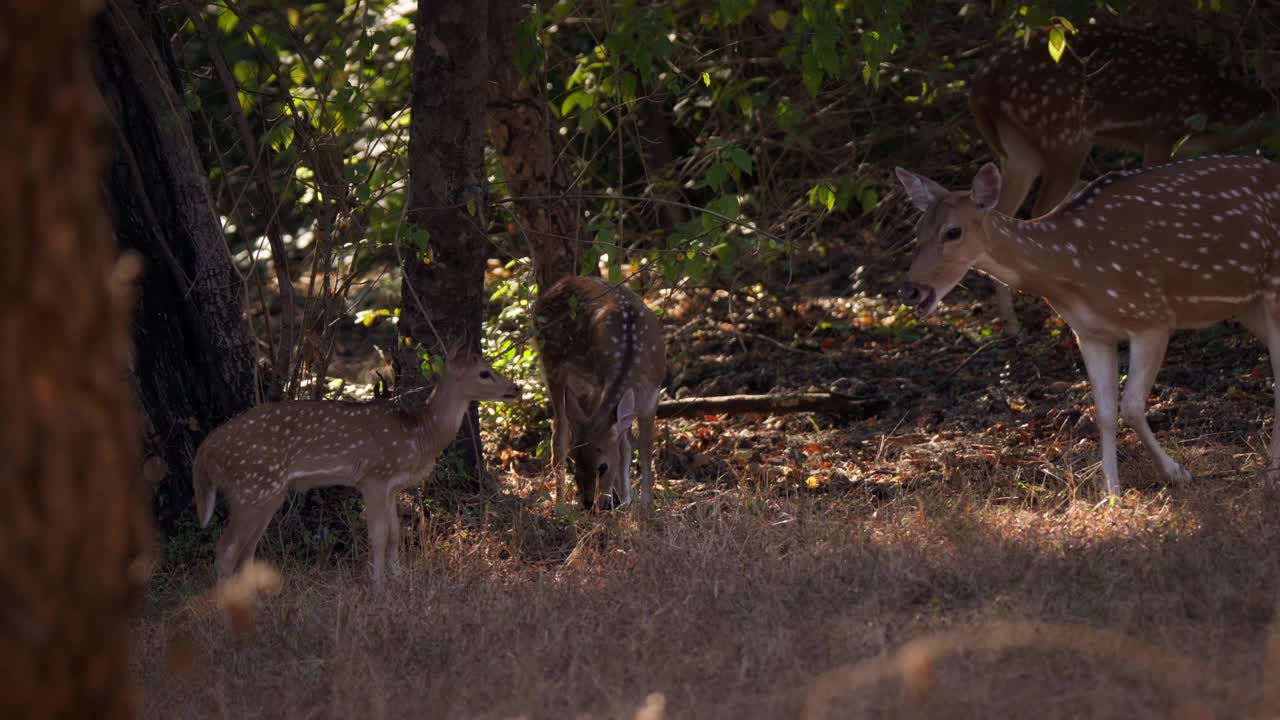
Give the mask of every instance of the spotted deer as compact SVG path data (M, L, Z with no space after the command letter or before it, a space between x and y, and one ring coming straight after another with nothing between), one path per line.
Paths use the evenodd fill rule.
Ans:
M1192 476L1162 450L1146 419L1146 403L1173 329L1204 327L1235 318L1266 343L1275 377L1280 377L1280 166L1248 157L1201 157L1138 170L1107 173L1046 215L1032 220L1017 220L997 209L1003 180L995 163L981 167L968 191L948 191L937 183L898 167L896 174L922 216L916 228L919 246L903 287L903 301L922 315L932 312L971 267L1016 289L1044 298L1072 329L1083 356L1094 399L1106 489L1112 496L1119 491L1116 446L1119 341L1129 343L1129 369L1118 412L1135 430L1168 479L1183 482ZM1273 431L1268 475L1275 480L1280 469L1280 432ZM1280 384L1276 385L1275 411L1280 418Z
M556 477L556 503L559 508L564 504L564 468L566 457L572 457L579 500L584 509L607 509L632 503L630 476L632 449L629 429L637 418L641 485L638 504L644 507L652 502L653 473L652 450L659 390L665 374L665 342L659 320L635 293L597 277L569 276L539 294L534 307L535 326L541 351L541 368L552 407L552 467Z
M471 401L506 401L519 398L519 387L480 359L460 350L450 353L431 395L423 407L410 412L389 399L370 402L296 400L259 404L214 430L198 449L192 474L198 515L202 527L210 523L219 491L229 504L230 518L216 548L216 567L219 578L228 577L252 559L263 532L291 489L300 491L327 486L352 486L363 494L368 527L373 588L382 590L385 564L395 573L399 570L400 525L394 502L399 489L430 477L439 454L454 438Z
M1250 122L1275 106L1269 93L1221 75L1215 63L1187 41L1146 31L1087 24L1069 38L1069 48L1055 64L1042 41L1025 42L1020 38L1003 43L974 75L967 100L978 129L1000 164L1004 185L996 210L1006 215L1015 216L1038 176L1042 182L1030 217L1040 217L1068 197L1094 144L1142 154L1144 166L1169 161L1176 147L1179 156L1224 151L1257 142L1275 130L1266 125ZM997 306L1010 335L1021 331L1008 286L996 285ZM1202 131L1194 131L1186 121L1196 115L1207 121Z

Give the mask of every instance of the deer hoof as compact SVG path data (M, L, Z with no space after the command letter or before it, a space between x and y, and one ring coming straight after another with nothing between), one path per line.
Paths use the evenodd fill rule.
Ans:
M1176 485L1186 485L1194 480L1194 476L1186 468L1176 463L1172 468L1169 468L1166 474L1170 482Z

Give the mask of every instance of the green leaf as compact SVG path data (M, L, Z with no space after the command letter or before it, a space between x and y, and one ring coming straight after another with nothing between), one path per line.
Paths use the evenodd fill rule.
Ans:
M709 167L704 178L704 185L718 192L722 189L728 178L728 174L725 168L722 164L716 164Z
M238 84L243 87L249 83L250 79L256 77L258 66L256 62L246 60L242 60L235 63L233 70L233 74Z
M811 96L816 96L820 87L823 77L823 71L813 46L811 44L803 54L802 63L802 81Z
M724 149L729 159L741 172L749 174L752 173L753 163L751 156L742 148L736 145L731 145Z
M409 235L407 239L407 244L421 255L427 256L431 255L430 232L417 226L409 226Z
M873 189L867 188L861 195L860 200L863 214L869 214L878 206L878 193Z
M431 379L442 373L444 368L444 358L441 356L434 356L423 350L421 357L421 371L424 378Z
M582 90L578 90L570 94L562 103L560 111L562 116L567 116L576 108L591 109L595 104L594 96L587 92Z
M272 149L277 153L282 152L290 147L294 139L295 135L292 118L287 118L272 128L269 134L270 142Z
M540 16L536 13L530 13L517 23L514 34L514 46L512 50L512 59L520 76L528 76L541 63L543 55L543 48L539 34L541 29L539 23Z
M217 22L217 28L221 33L229 35L235 29L239 22L238 16L233 12L229 10L224 10L218 15Z
M821 182L809 190L808 196L808 200L810 207L816 205L825 208L828 212L832 211L835 205L836 197L835 191L831 184L826 182Z
M769 22L778 30L785 30L790 22L790 14L785 10L779 9L769 13Z
M1055 27L1049 32L1048 46L1049 52L1051 57L1055 63L1059 62L1066 48L1066 40L1064 31L1060 28Z
M721 196L714 201L710 207L714 211L728 218L736 218L739 210L739 202L737 196L732 194L727 194Z
M711 78L708 72L704 71L701 75L701 78L704 85L709 87L711 84Z

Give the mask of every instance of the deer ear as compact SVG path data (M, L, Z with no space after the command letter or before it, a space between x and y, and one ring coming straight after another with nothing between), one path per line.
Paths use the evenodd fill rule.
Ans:
M979 211L986 212L995 207L1000 196L1002 181L998 167L994 163L988 162L982 166L974 178L971 188L971 195L976 207Z
M573 424L580 425L586 423L589 419L587 415L580 406L576 394L567 389L564 392L564 406L569 419Z
M929 208L937 198L948 192L941 185L930 179L916 174L900 167L895 167L895 173L917 209L923 212Z
M632 389L627 389L619 400L615 415L615 420L612 427L614 433L620 434L627 431L636 417L635 396Z

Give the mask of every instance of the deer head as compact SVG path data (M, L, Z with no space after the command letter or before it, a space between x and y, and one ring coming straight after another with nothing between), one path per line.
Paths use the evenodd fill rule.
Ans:
M565 392L565 403L575 443L570 452L574 462L573 476L585 509L594 509L597 496L602 510L611 510L625 497L624 489L629 481L631 450L629 429L636 416L635 395L629 388L622 395L613 413L605 415L604 421L593 421L592 414L584 411L574 392Z
M999 171L993 163L986 163L975 177L970 191L949 191L934 181L901 168L894 169L913 203L923 214L916 227L918 248L901 292L904 304L911 305L920 316L930 314L972 267L987 256L988 246L984 220L995 206L1000 194L1001 180Z
M458 345L447 350L439 384L460 396L476 401L497 401L518 399L521 393L519 387L511 380L496 372L482 357L468 349L465 345Z

